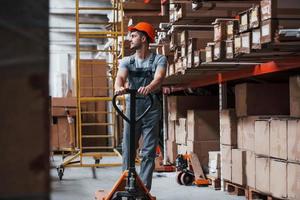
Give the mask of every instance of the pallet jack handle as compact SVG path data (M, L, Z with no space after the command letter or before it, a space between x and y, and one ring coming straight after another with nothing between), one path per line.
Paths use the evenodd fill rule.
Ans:
M117 97L123 95L121 94L115 94L113 97L112 101L113 105L116 110L121 116L124 120L126 120L130 125L131 121L119 108L116 103L116 101ZM137 91L138 90L132 89L127 89L125 94L130 94L130 100L131 105L135 104L136 97ZM135 119L135 122L137 122L139 121L149 112L153 105L153 98L151 94L148 94L148 96L151 102L151 104L145 111L145 112ZM134 100L134 104L133 102ZM131 107L133 107L132 105ZM135 106L134 107L135 109Z

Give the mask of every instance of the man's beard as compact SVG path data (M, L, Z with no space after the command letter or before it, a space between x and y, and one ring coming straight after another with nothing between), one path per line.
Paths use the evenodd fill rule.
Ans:
M141 44L138 44L134 45L130 45L130 49L132 50L136 50L141 49L142 45Z

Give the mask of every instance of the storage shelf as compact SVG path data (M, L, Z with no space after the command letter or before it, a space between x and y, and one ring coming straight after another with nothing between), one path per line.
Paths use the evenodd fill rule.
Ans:
M207 86L226 82L236 80L244 79L252 77L275 73L277 72L286 71L294 69L300 69L300 59L286 59L271 61L265 63L257 64L251 64L235 63L230 65L230 63L218 63L204 64L197 68L191 68L187 70L185 74L175 75L170 76L165 79L163 86L164 92L167 88L171 88L171 92L181 91L190 88L194 88Z

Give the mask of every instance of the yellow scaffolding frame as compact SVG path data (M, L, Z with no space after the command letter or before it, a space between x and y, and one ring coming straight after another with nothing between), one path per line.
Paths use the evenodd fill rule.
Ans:
M110 102L112 101L113 88L117 70L118 57L124 57L124 43L123 12L122 0L111 0L112 7L81 7L79 3L80 0L76 0L76 69L77 107L78 109L76 117L76 124L77 134L76 147L71 151L71 155L64 157L61 165L57 168L59 179L61 180L63 176L65 167L93 167L118 166L122 163L100 163L100 158L107 156L121 156L116 149L116 144L118 144L118 137L116 137L116 126L115 122L116 118L116 113L113 107L111 112L97 111L82 111L82 103L91 102L97 102L101 101ZM80 78L89 76L80 76L80 52L104 52L112 54L112 63L106 63L107 66L110 66L111 76L104 76L100 75L96 77L110 78L112 80L111 87L96 87L98 88L107 89L110 96L104 97L82 97L80 92L83 87L81 87ZM80 10L89 11L111 11L113 15L113 19L112 22L86 22L80 21ZM108 50L107 49L99 50L97 49L81 48L80 43L80 38L91 38L95 39L100 38L111 38L113 42L112 48ZM86 135L81 131L83 126L110 126L113 133L106 133L109 135L100 135L94 134ZM85 114L105 114L107 120L109 115L111 115L111 123L82 123L82 117ZM92 146L84 147L81 141L85 138L94 139L101 138L110 139L110 145L104 146ZM104 31L81 31L79 26L83 24L88 25L107 25L111 26L111 31L106 30ZM82 157L94 157L95 163L93 164L85 163ZM82 152L85 150L107 150L102 152ZM119 48L119 38L121 35L121 48ZM96 60L92 60L92 63L95 64Z

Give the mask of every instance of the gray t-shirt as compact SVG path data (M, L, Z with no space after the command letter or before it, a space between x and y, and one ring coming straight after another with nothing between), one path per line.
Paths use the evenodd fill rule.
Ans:
M165 56L158 54L157 53L153 62L154 63L152 64L157 66L156 69L159 67L165 68L166 70L167 64L167 58ZM136 54L135 57L135 62L136 68L148 67L149 65L149 61L153 54L152 52L147 58L143 59L137 58ZM124 57L121 61L119 67L121 69L129 69L130 61L131 56L127 56L129 57Z

